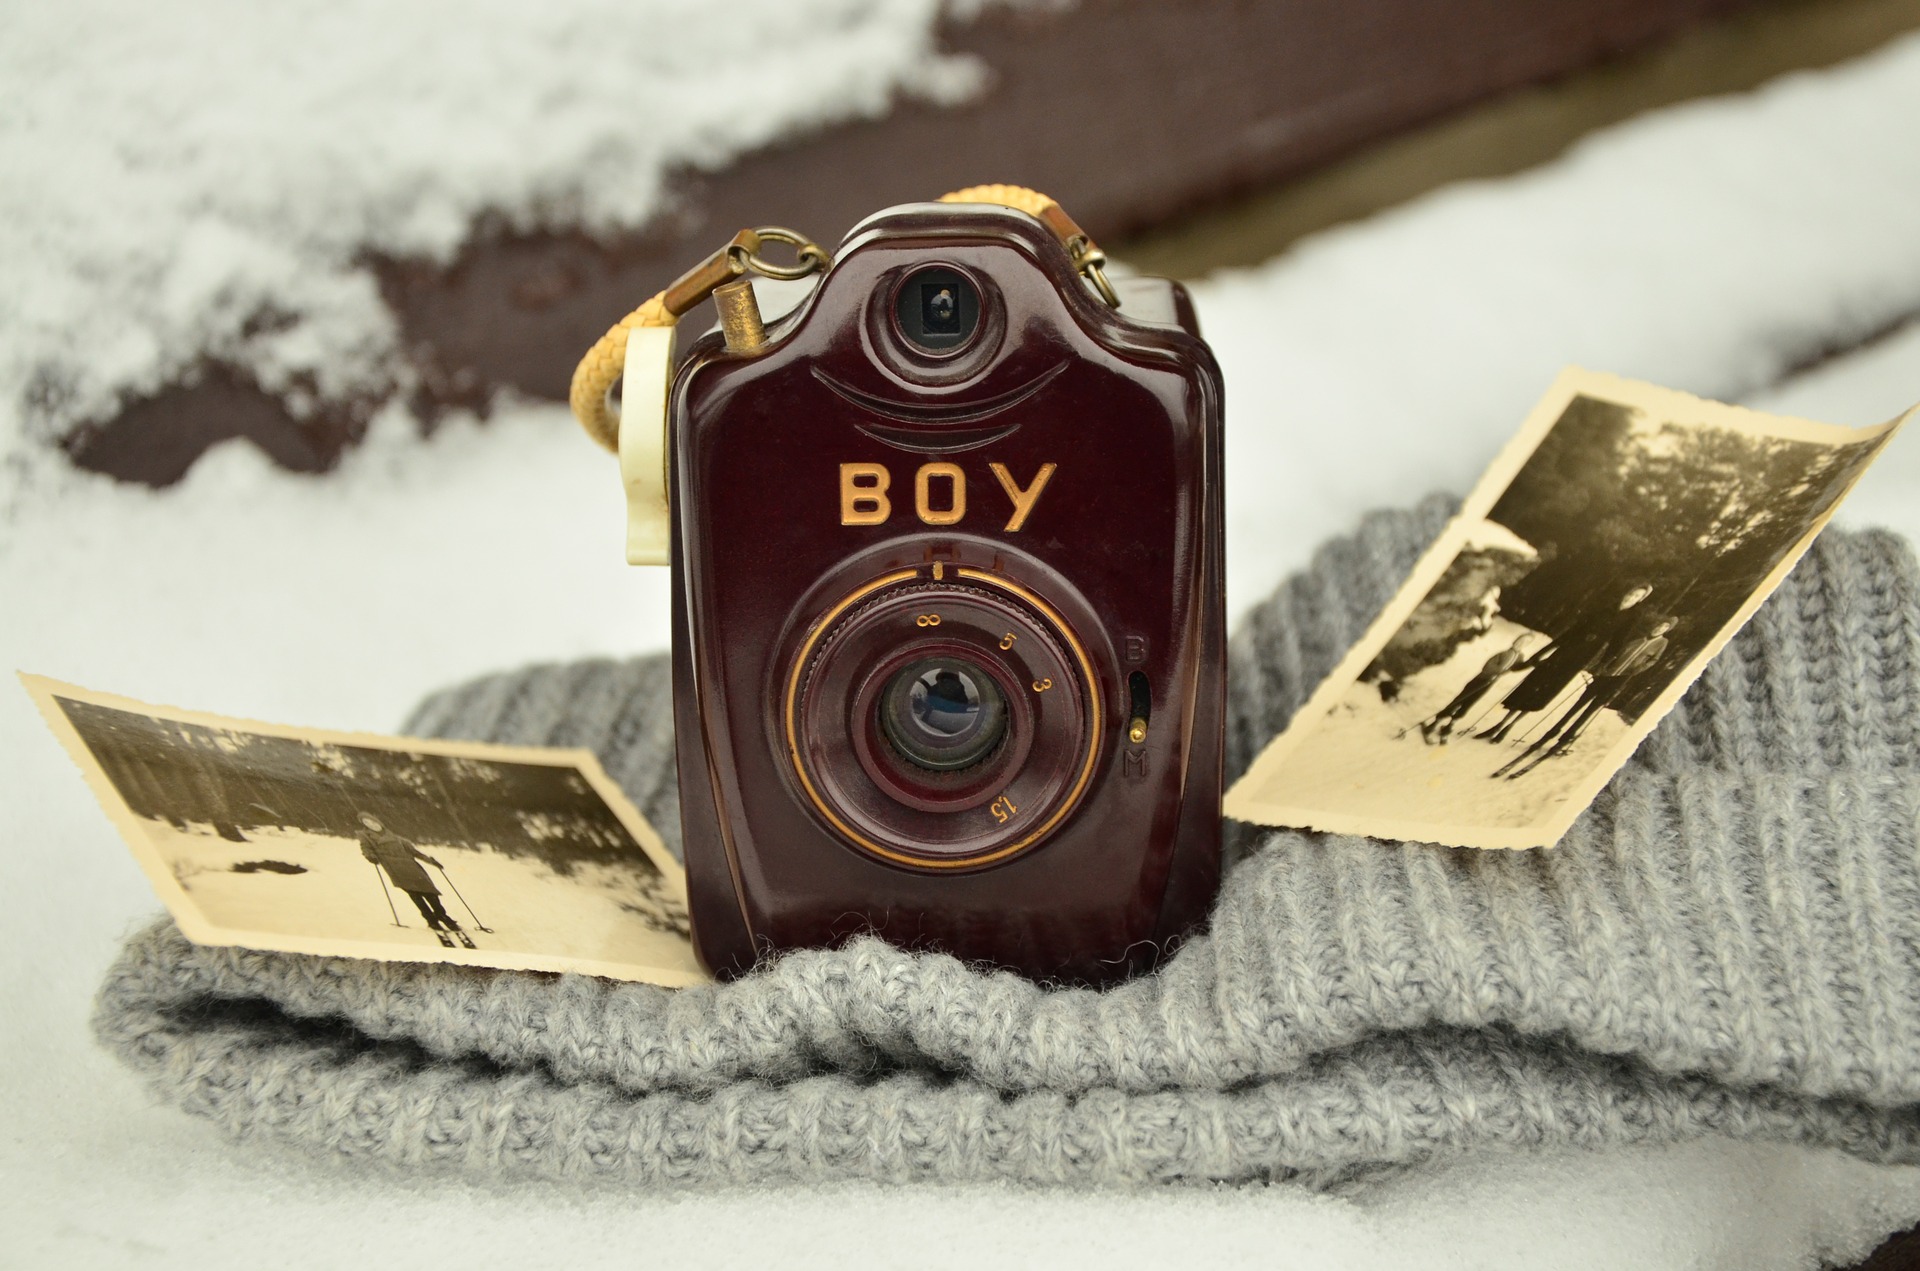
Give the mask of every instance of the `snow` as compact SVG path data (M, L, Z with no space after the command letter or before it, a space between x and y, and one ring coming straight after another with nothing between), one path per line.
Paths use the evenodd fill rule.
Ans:
M0 1262L195 1268L381 1266L418 1260L467 1265L740 1265L777 1249L782 1265L1157 1267L1172 1265L1447 1268L1796 1268L1860 1258L1885 1232L1920 1220L1920 1169L1877 1168L1830 1153L1719 1142L1609 1152L1484 1153L1331 1197L1263 1187L1059 1194L992 1188L791 1187L669 1195L391 1176L223 1139L197 1119L151 1104L137 1081L90 1045L85 1015L117 940L157 908L143 878L23 693L0 694L0 760L18 835L0 859L3 1041L0 1047ZM1920 398L1920 323L1775 388L1769 382L1805 355L1920 309L1920 153L1905 135L1920 84L1920 41L1746 98L1667 111L1598 136L1564 161L1512 181L1452 189L1199 289L1199 303L1229 380L1231 605L1240 610L1368 507L1467 487L1567 359L1839 424L1884 421ZM177 488L156 494L46 465L14 483L0 503L0 663L160 702L301 724L389 730L426 688L518 662L660 647L667 636L665 575L624 566L619 473L559 408L510 404L487 426L454 421L424 444L398 411L377 419L370 442L323 481L285 475L239 443L216 450ZM1899 438L1839 514L1842 523L1886 523L1920 537L1920 442ZM120 227L136 257L97 256L103 279L146 258L130 223Z
M1785 1150L1704 1144L1629 1153L1510 1154L1398 1179L1358 1198L1311 1196L1281 1186L1051 1194L1000 1186L890 1189L872 1186L742 1189L637 1197L602 1187L500 1186L356 1173L326 1162L289 1166L267 1150L222 1140L205 1123L129 1100L114 1122L88 1122L43 1157L33 1191L98 1187L97 1153L115 1160L114 1188L9 1230L19 1265L317 1269L352 1267L598 1268L779 1266L784 1271L845 1271L847 1267L910 1266L931 1271L1040 1267L1077 1271L1161 1271L1183 1267L1438 1271L1634 1271L1681 1266L1747 1271L1851 1262L1913 1212L1897 1188L1867 1166Z
M1262 544L1262 550L1228 554L1229 595L1239 610L1266 593L1332 525L1351 524L1362 508L1408 502L1434 487L1465 493L1488 461L1487 439L1507 437L1561 368L1570 363L1730 401L1745 399L1818 354L1920 313L1920 148L1900 121L1920 117L1920 34L1834 73L1795 74L1750 95L1692 102L1592 136L1558 162L1508 180L1459 184L1373 219L1319 235L1270 263L1210 280L1195 294L1208 337L1229 373L1227 499L1231 541ZM1920 373L1865 418L1836 413L1829 423L1881 423L1920 399ZM1256 451L1234 421L1257 420L1264 439ZM1910 437L1894 444L1912 463ZM1863 488L1853 506L1877 505Z
M447 260L485 214L513 227L636 228L663 207L663 179L676 167L710 171L742 152L806 128L884 113L898 95L952 102L979 90L985 72L974 60L938 53L933 38L941 0L581 0L535 5L506 0L292 0L266 5L243 0L68 0L0 8L0 265L0 456L24 454L23 434L45 441L175 377L206 354L243 364L298 407L312 393L376 392L406 376L365 251Z

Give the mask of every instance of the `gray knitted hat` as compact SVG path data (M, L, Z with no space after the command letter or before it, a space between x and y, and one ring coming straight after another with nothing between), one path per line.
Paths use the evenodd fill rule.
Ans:
M1555 850L1495 854L1285 831L1239 832L1245 856L1230 872L1210 926L1160 973L1107 992L1053 990L867 940L838 951L797 953L738 983L676 991L592 979L194 947L164 921L131 940L99 995L97 1034L172 1101L238 1132L386 1162L652 1183L839 1177L1101 1183L1196 1177L1330 1179L1485 1144L1605 1144L1718 1134L1832 1146L1877 1161L1920 1161L1920 575L1905 544L1888 535L1827 533ZM1232 647L1230 746L1235 771L1278 729L1391 595L1451 509L1436 499L1414 511L1373 515L1355 536L1332 543L1243 626ZM670 842L678 827L663 660L531 668L436 695L419 709L410 732L592 747Z

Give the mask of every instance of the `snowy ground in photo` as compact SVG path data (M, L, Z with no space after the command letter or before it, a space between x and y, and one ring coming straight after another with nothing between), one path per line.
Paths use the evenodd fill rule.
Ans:
M345 954L352 945L366 944L383 956L399 956L406 947L434 950L440 944L404 891L383 884L358 841L273 827L247 827L247 842L231 842L200 825L184 832L157 821L142 821L157 852L205 920L225 930L325 940ZM685 969L685 940L662 936L634 918L636 906L656 907L638 874L652 866L587 861L561 875L539 859L485 849L430 842L421 847L444 866L433 869L443 905L482 950L644 967L669 952L676 972ZM300 866L298 874L268 869L235 870L235 866L263 860Z
M90 1045L89 1000L120 939L156 911L145 882L25 695L0 691L0 759L16 836L1 860L4 1045L0 1045L0 1261L25 1266L257 1267L743 1265L776 1252L781 1265L1344 1268L1795 1268L1859 1258L1886 1232L1920 1220L1920 1169L1875 1168L1837 1154L1720 1142L1594 1153L1482 1153L1336 1197L1266 1186L1058 1194L999 1188L787 1187L668 1195L408 1177L223 1139L202 1121L151 1103L138 1081ZM1456 187L1198 289L1229 384L1230 606L1239 613L1365 510L1444 488L1463 493L1567 360L1839 424L1885 421L1920 398L1920 324L1771 388L1796 363L1920 310L1920 154L1905 123L1920 112L1920 40L1847 68L1789 81L1756 96L1684 107L1609 131L1558 163L1511 181ZM390 731L428 688L520 662L657 649L666 642L666 577L623 565L619 473L559 407L509 405L488 425L452 422L425 445L393 414L327 479L287 476L240 444L211 453L178 488L156 494L45 466L9 478L0 503L0 662L146 700L305 725ZM1920 536L1920 440L1902 437L1840 511L1839 525L1884 524Z
M1572 683L1550 709L1522 718L1502 743L1476 739L1471 734L1502 719L1501 698L1524 678L1524 673L1505 675L1469 710L1447 743L1428 744L1419 725L1447 703L1491 658L1529 629L1497 617L1485 632L1461 644L1446 661L1402 681L1398 698L1385 702L1372 684L1357 682L1348 687L1316 730L1306 734L1285 767L1260 788L1263 801L1338 813L1384 815L1456 826L1527 826L1541 823L1618 743L1629 729L1612 709L1598 712L1569 753L1546 761L1511 780L1493 775L1525 752L1577 699L1585 678Z
M210 923L230 930L319 936L416 946L426 951L440 944L403 891L381 886L382 878L362 855L359 841L273 827L249 827L245 842L233 842L198 824L183 832L155 819L141 822L158 855L200 915ZM456 868L464 882L474 871L468 858L480 854L435 844L430 854ZM476 927L451 894L444 894L444 902L462 926ZM470 882L463 890L478 891Z

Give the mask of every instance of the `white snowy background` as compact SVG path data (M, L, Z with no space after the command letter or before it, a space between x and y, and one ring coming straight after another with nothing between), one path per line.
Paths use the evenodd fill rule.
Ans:
M129 0L63 0L0 6L0 279L0 437L51 437L110 414L115 401L155 389L208 353L245 366L300 407L305 382L331 395L406 385L408 374L364 252L448 260L483 213L516 227L565 226L598 230L639 224L663 206L663 177L676 166L706 171L794 129L884 113L896 94L952 102L984 87L983 68L934 48L938 0L578 0L538 5L505 0L205 0L149 6Z
M619 476L559 407L509 404L490 424L453 423L424 444L395 412L328 478L291 477L239 442L214 451L177 488L156 493L74 473L40 457L36 435L173 370L200 349L245 345L245 314L263 298L298 303L312 316L244 358L348 377L393 375L390 337L349 254L356 241L449 251L473 209L609 223L643 215L668 160L728 153L798 123L876 110L931 59L931 4L756 3L751 20L826 13L853 44L822 37L785 61L729 37L740 84L766 95L756 123L704 110L711 5L578 5L540 25L509 4L360 4L155 6L227 54L160 64L178 34L132 9L79 1L0 15L0 98L0 427L11 460L0 480L0 663L154 700L258 719L386 730L431 686L524 661L654 650L666 640L666 578L622 565ZM224 1138L148 1095L88 1039L90 997L119 940L156 909L144 880L20 690L0 691L0 768L13 835L1 858L0 1263L24 1266L286 1267L851 1265L1132 1267L1783 1268L1854 1259L1920 1214L1920 1169L1871 1167L1836 1154L1719 1142L1595 1153L1480 1153L1342 1197L1255 1186L1064 1194L1002 1188L785 1187L667 1195L395 1175ZM1230 606L1239 613L1368 508L1466 488L1566 362L1837 423L1879 422L1920 399L1920 38L1853 64L1742 96L1674 108L1594 136L1558 163L1506 181L1457 186L1200 287L1197 301L1228 378ZM1899 439L1838 518L1920 534L1920 441ZM418 83L407 50L436 41L470 76ZM506 77L540 76L548 99L531 105L485 99ZM30 422L18 396L35 375L69 387ZM1798 375L1795 366L1883 330L1868 347ZM969 92L968 67L937 62L940 92Z

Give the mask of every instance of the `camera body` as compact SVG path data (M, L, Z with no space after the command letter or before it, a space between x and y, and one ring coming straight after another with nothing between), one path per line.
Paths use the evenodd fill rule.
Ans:
M772 951L833 945L862 932L1061 982L1108 983L1151 966L1205 915L1219 880L1225 660L1220 376L1181 288L1163 279L1118 279L1118 310L1088 288L1060 240L1031 215L997 206L941 203L890 208L855 227L813 292L767 326L765 346L740 353L711 333L689 350L667 406L675 721L684 853L696 950L716 975L738 974Z

